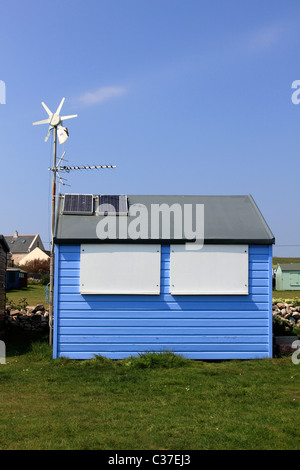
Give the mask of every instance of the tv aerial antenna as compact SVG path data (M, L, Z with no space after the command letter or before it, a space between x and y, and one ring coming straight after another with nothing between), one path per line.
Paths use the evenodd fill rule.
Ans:
M56 172L57 176L59 180L60 184L69 186L71 186L66 184L66 179L62 177L62 172L69 173L73 170L84 170L103 169L107 169L116 168L116 165L93 165L73 166L69 166L65 165L63 160L66 152L64 151L62 155L56 165L56 168L49 168L50 171Z
M73 170L112 168L117 167L114 165L104 165L82 166L62 166L63 159L65 152L63 154L58 163L57 160L57 139L61 145L65 143L69 136L68 129L63 125L63 121L73 118L78 117L78 114L62 116L60 114L65 98L63 98L54 114L44 102L41 103L48 115L48 118L40 121L34 122L33 125L50 124L45 139L46 143L53 131L53 167L48 169L53 172L52 185L52 203L51 226L51 239L50 262L50 273L49 306L49 344L52 345L53 341L53 324L54 302L54 232L56 212L56 181L57 176L62 184L64 180L61 175L61 172L66 172L68 173Z

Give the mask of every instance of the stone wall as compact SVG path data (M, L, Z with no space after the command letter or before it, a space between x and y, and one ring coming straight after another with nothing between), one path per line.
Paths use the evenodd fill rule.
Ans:
M298 336L300 333L300 306L294 304L292 303L278 302L273 304L273 338L274 352L275 356L286 355L292 354L297 346Z
M5 312L5 327L18 327L27 330L45 331L49 329L49 313L45 308L43 304L39 304L35 306L29 306L22 310L13 309L7 305ZM300 306L290 303L279 302L277 303L273 303L273 336L284 336L295 335L295 327L300 332Z
M273 303L273 328L275 331L277 326L282 334L293 334L293 330L295 327L300 329L300 307L292 303L287 303L280 302L276 303ZM273 332L276 334L276 331Z
M43 304L39 304L35 306L29 306L24 310L17 310L13 309L9 306L6 306L5 317L5 326L13 328L21 328L25 330L30 330L41 331L49 329L49 312L45 308Z

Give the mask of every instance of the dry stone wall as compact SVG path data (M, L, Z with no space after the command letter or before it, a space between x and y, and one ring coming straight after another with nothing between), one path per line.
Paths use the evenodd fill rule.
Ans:
M39 304L35 306L29 306L23 310L19 310L13 309L9 306L6 306L5 317L5 323L6 327L19 328L26 330L32 330L41 331L49 329L49 312L45 308L43 304Z
M300 307L292 303L287 303L279 302L273 304L273 322L274 330L277 325L282 327L282 332L285 334L293 333L294 328L300 328Z

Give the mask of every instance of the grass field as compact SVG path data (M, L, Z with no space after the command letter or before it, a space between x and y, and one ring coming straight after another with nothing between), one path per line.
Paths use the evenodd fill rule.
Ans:
M41 284L29 284L27 288L18 289L14 289L7 291L6 296L8 301L13 301L17 306L21 299L26 299L29 306L34 306L41 303L46 307L48 306L48 303L46 295L46 286Z
M300 302L300 291L277 291L273 290L273 302L279 301L294 302Z
M0 406L0 449L53 450L57 449L140 450L279 449L300 449L300 439L298 422L300 398L300 365L294 365L289 357L266 360L206 362L202 361L173 361L172 355L154 361L151 357L113 361L101 357L86 361L78 361L63 359L51 360L51 346L33 337L22 334L22 340L6 336L7 363L0 365L1 399Z
M283 264L296 263L300 263L300 258L287 258L273 257L273 266L281 263Z

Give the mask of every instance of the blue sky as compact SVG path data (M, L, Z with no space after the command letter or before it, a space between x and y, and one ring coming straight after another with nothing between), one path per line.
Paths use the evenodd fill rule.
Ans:
M39 233L48 249L50 237L50 205L52 144L50 139L44 144L47 126L32 126L32 122L47 118L41 100L55 111L62 97L66 98L62 115L78 113L78 118L65 121L71 137L57 149L59 157L64 150L69 164L116 164L117 169L71 173L67 176L69 187L61 187L61 192L109 194L252 194L276 238L275 255L300 256L299 180L300 172L300 106L292 103L292 82L300 79L300 2L296 0L88 0L43 1L39 0L9 0L0 3L0 78L6 86L6 104L0 104L1 208L0 234L8 235L17 230L21 234Z

